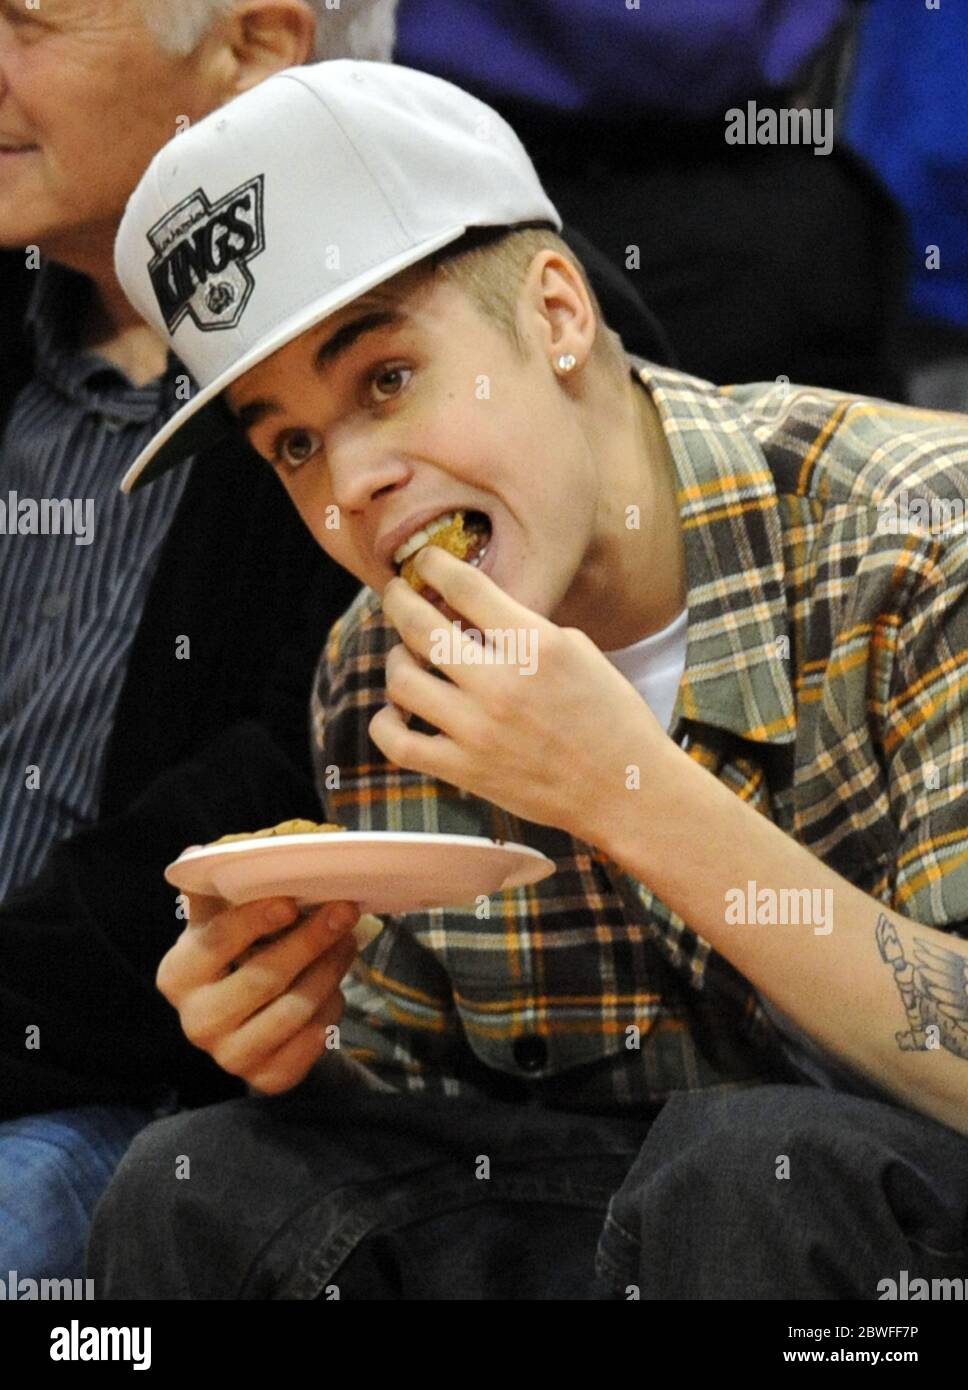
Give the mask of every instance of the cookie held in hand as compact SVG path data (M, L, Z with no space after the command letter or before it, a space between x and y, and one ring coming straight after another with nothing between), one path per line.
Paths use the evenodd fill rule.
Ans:
M409 551L400 564L399 575L418 592L424 585L415 571L416 556L427 545L439 547L463 561L473 561L475 554L483 551L491 533L490 523L484 514L476 511L462 509L450 514L446 514L416 533L401 549Z

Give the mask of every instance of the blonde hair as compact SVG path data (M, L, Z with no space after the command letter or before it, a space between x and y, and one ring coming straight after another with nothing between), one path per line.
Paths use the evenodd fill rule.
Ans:
M332 0L305 0L317 16L314 59L348 58L376 61L391 61L395 39L397 0ZM183 56L192 53L216 19L231 9L237 0L141 0L147 26L167 51Z
M565 241L551 228L528 227L507 229L485 229L471 232L430 258L432 270L466 293L481 313L509 337L522 357L527 355L527 345L521 334L518 316L518 305L522 283L535 256L544 249L554 250L573 265L583 280L596 317L596 334L592 354L605 367L625 371L625 354L620 338L606 323L599 302L581 262Z

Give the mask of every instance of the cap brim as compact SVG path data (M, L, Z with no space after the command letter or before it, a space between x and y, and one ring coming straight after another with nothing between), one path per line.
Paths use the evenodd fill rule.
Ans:
M224 390L242 375L307 330L372 289L462 236L467 229L465 225L453 227L364 273L291 316L223 373L201 390L159 431L126 472L120 485L121 492L131 493L187 459L237 434L238 424L221 396Z

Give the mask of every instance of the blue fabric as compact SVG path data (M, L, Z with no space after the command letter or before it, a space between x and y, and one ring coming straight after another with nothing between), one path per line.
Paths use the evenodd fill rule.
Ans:
M968 51L968 5L944 0L939 9L927 9L921 0L873 0L865 10L857 38L851 85L842 122L842 137L871 164L900 203L910 222L913 276L910 291L910 306L916 314L968 329L968 81L964 78ZM927 245L940 248L940 265L934 270L925 266Z
M791 82L846 10L845 0L642 0L636 9L617 0L449 0L401 0L395 60L449 79L498 104L509 98L564 112L601 116L662 114L695 117L722 117L724 103Z
M170 356L167 377L137 388L104 358L76 349L73 341L91 288L87 279L47 262L40 273L28 317L34 332L37 370L12 407L0 451L0 759L0 898L37 875L50 844L92 823L97 817L103 765L117 702L150 582L189 472L176 469L145 493L129 499L117 490L124 469L180 403L175 394L178 365ZM23 534L29 519L21 504L56 499L70 504L70 534Z
M88 1107L29 1116L0 1124L0 1279L15 1271L21 1278L80 1278L83 1272L85 1249L94 1207L135 1135L153 1118L152 1112L126 1107Z

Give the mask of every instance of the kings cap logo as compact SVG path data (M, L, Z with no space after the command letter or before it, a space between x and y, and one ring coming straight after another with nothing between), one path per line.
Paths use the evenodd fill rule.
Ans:
M234 328L239 322L255 285L247 264L265 249L263 218L263 175L259 175L224 196L220 201L212 205L201 188L189 195L151 228L147 235L155 254L147 268L168 332L172 334L188 313L200 330L206 332Z

